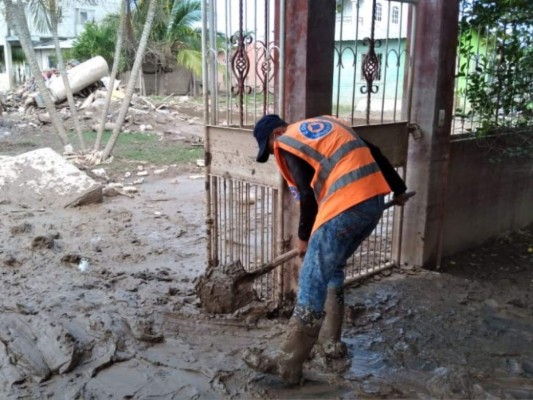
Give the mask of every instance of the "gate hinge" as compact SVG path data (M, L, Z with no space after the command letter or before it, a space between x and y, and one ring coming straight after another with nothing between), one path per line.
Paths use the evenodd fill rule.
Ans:
M418 141L419 140L422 138L422 132L418 124L413 124L409 123L407 127L408 133L412 135L413 139Z
M210 165L212 160L212 156L210 152L205 152L204 159L205 167L209 166Z

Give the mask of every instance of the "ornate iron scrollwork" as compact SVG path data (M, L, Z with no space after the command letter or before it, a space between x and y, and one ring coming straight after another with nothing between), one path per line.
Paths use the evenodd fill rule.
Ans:
M365 38L363 42L364 45L370 47L362 62L362 73L367 85L363 85L360 90L362 94L367 94L367 100L366 121L368 125L370 122L370 117L371 95L379 92L379 86L372 84L379 77L381 66L380 61L374 49L381 46L381 40L375 40L375 30L376 8L376 0L373 0L372 13L371 34L370 38Z
M236 84L231 86L231 91L233 95L242 95L251 93L252 89L251 87L245 84L250 68L250 61L245 48L253 42L253 37L250 35L243 35L241 30L238 35L234 35L229 39L232 45L236 46L236 50L231 59L231 65L233 73L237 80Z
M274 79L274 75L272 72L274 69L274 58L271 54L271 50L267 44L268 43L259 40L255 42L257 43L256 50L259 54L257 58L257 69L261 71L261 74L258 74L258 78L261 83L261 89L257 93L267 93L274 94L274 92L270 85L271 81Z
M249 34L244 34L243 23L243 1L239 0L239 30L237 34L231 36L230 41L232 45L236 46L236 50L231 59L231 64L233 73L237 80L236 85L232 85L231 90L232 94L239 97L238 105L239 105L240 126L243 126L244 120L244 95L252 93L252 88L245 84L250 68L250 61L247 52L247 48L253 41L253 37Z
M381 46L381 41L370 38L365 38L362 44L369 46L369 51L365 56L362 63L362 73L365 80L367 84L361 87L361 93L366 94L369 92L374 94L378 92L379 88L378 86L372 83L379 77L380 71L381 66L380 61L374 49Z

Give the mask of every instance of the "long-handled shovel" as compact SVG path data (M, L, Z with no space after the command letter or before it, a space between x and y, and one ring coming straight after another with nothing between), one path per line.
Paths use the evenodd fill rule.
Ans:
M280 255L251 272L246 271L239 260L228 265L211 267L198 280L195 286L196 291L204 308L209 312L220 314L230 313L250 303L257 298L253 285L254 280L268 273L277 267L292 259L298 255L298 249L293 249ZM397 203L393 199L385 204L385 209L392 207ZM415 195L415 192L408 192L403 195L403 199L406 200Z

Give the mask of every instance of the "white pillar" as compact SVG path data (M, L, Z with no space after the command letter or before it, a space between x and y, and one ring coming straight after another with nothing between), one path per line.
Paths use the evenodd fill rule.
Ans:
M14 87L14 77L13 70L14 72L12 61L12 56L11 45L8 41L7 38L4 38L4 55L7 77L8 75L8 85L9 89L15 88Z

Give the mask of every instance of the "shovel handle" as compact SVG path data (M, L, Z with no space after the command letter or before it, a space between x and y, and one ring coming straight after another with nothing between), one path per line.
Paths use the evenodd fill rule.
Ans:
M384 209L387 209L395 205L396 205L396 203L394 199L389 201L384 205ZM407 192L403 195L406 200L412 197L416 194L416 191L410 191L412 192Z
M238 282L249 281L253 280L256 278L266 274L274 269L278 266L290 260L298 255L299 253L298 249L295 248L278 256L271 261L263 265L257 269L244 275ZM393 199L385 204L384 208L386 209L391 207L396 204ZM404 194L405 198L407 199L414 196L417 193L413 191Z
M258 277L264 275L272 270L278 266L290 260L295 257L299 254L298 249L295 248L278 256L271 261L263 265L257 269L247 274L239 280L240 282L253 280Z

